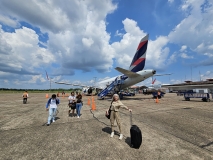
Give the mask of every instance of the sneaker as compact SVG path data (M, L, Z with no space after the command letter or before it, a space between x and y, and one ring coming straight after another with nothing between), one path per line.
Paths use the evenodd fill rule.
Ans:
M50 124L47 124L48 127Z
M114 132L111 132L110 138L111 136L111 139L114 135Z
M55 122L55 120L52 121Z
M79 116L76 117L79 118Z
M119 140L122 140L123 136L123 134L120 134Z

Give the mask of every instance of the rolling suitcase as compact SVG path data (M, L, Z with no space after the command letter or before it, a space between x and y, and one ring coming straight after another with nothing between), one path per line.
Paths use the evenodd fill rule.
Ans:
M131 147L134 148L139 149L141 145L142 141L142 133L138 126L136 125L132 125L132 113L130 113L130 120L131 126L130 131L131 143Z

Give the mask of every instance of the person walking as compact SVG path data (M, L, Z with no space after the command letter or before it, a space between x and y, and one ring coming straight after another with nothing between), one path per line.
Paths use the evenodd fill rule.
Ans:
M74 114L76 107L76 98L73 91L72 93L71 91L71 94L68 98L69 104L68 102L68 106L71 108L68 110L68 118L70 115L71 109L72 111L72 116L74 116Z
M81 117L80 116L80 112L83 105L82 97L81 93L78 93L77 97L76 98L76 104L77 118Z
M121 121L120 123L119 109L121 108L125 108L125 109L130 111L131 112L133 111L126 106L120 101L119 96L118 94L114 94L112 99L111 106L110 110L111 110L110 118L111 126L111 137L110 135L111 139L114 135L114 121L116 120L118 127L119 127L120 135L119 139L121 140L123 137L122 130ZM107 109L107 114L109 114L108 110Z
M46 105L46 111L49 111L49 113L47 125L48 127L50 124L52 119L52 122L55 122L55 117L57 110L58 105L60 102L60 101L57 97L56 99L56 94L53 94L52 96L48 101Z
M27 91L25 91L22 96L23 98L23 104L26 104L27 103L27 99L29 96Z

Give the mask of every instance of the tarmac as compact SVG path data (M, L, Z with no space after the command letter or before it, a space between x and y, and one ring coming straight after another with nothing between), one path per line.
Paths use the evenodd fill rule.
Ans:
M110 138L110 122L105 116L105 112L109 107L110 103L110 99L98 100L94 97L96 106L96 110L91 110L91 106L87 105L88 98L92 99L89 95L83 97L84 104L82 109L80 118L67 116L68 107L67 106L67 97L60 97L61 103L58 108L59 111L56 122L51 124L50 126L46 126L48 113L45 109L47 99L43 93L29 93L28 104L22 104L22 94L13 93L9 94L1 94L0 99L0 159L56 159L116 159L129 160L133 159L144 160L142 159L153 160L157 159L170 160L181 159L185 160L213 159L213 100L210 102L204 102L199 99L191 99L191 101L185 101L184 98L173 93L167 93L164 98L160 99L158 104L148 95L137 94L135 97L125 97L122 101L124 104L133 110L133 124L138 125L142 132L143 142L139 149L130 148L130 113L126 110L120 108L120 113L124 137L122 140L120 140L118 131L113 138Z

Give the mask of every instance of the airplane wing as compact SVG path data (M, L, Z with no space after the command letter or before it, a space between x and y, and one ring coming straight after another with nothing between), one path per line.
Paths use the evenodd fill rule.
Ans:
M172 73L168 73L170 74L156 74L153 76L163 76L168 75L172 75Z
M87 87L86 85L75 84L63 82L55 82L53 83L59 84L70 85L74 86Z
M118 67L114 68L118 71L131 78L133 78L141 76L141 75L134 72L132 72L128 70Z

